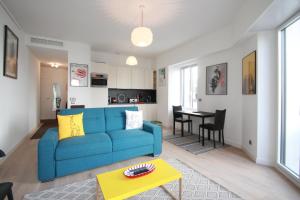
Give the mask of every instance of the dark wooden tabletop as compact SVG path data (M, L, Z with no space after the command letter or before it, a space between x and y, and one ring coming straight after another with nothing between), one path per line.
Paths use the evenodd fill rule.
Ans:
M215 115L215 113L208 112L202 111L195 111L181 110L182 111L178 111L176 112L182 114L187 115L199 117L214 117Z

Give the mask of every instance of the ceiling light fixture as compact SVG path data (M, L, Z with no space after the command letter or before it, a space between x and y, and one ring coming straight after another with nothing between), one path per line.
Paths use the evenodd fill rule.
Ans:
M126 64L132 66L139 64L138 63L138 62L135 56L129 56L126 61Z
M59 64L57 63L53 63L49 64L51 65L51 67L55 68L53 67L58 68L59 66Z
M140 5L139 7L141 10L141 17L140 26L133 29L133 30L131 33L131 40L134 45L140 47L144 47L148 46L152 43L153 39L153 34L150 28L145 27L144 24L144 12L143 14L144 5Z

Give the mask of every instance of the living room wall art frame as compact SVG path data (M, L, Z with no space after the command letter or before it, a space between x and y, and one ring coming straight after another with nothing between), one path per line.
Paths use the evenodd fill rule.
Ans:
M159 69L158 70L158 85L161 87L165 87L166 85L166 68L161 68Z
M75 87L88 87L88 66L87 64L83 64L71 63L70 66L70 86Z
M15 33L6 25L5 24L4 31L4 50L3 69L3 74L4 76L12 78L17 79L18 75L18 50L19 40Z
M220 64L209 66L206 67L206 95L227 95L227 63L222 63Z
M252 95L256 94L256 51L253 51L242 59L242 94L245 95Z

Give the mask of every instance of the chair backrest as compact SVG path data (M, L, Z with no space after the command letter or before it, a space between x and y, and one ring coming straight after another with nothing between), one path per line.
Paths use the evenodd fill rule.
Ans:
M3 152L0 148L0 157L2 157L6 156L4 152L4 150Z
M71 109L76 108L85 108L85 105L71 105L70 107Z
M226 113L226 109L222 110L216 110L215 117L215 124L216 128L220 129L224 129L225 117Z
M182 110L182 106L181 105L179 106L173 106L173 117L174 119L178 118L182 118L182 114L178 113L175 112L180 111Z

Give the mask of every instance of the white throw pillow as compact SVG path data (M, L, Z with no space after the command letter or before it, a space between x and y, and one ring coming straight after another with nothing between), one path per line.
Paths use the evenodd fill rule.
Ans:
M143 126L143 112L142 110L138 111L129 111L127 110L125 111L126 115L126 129L141 129Z

